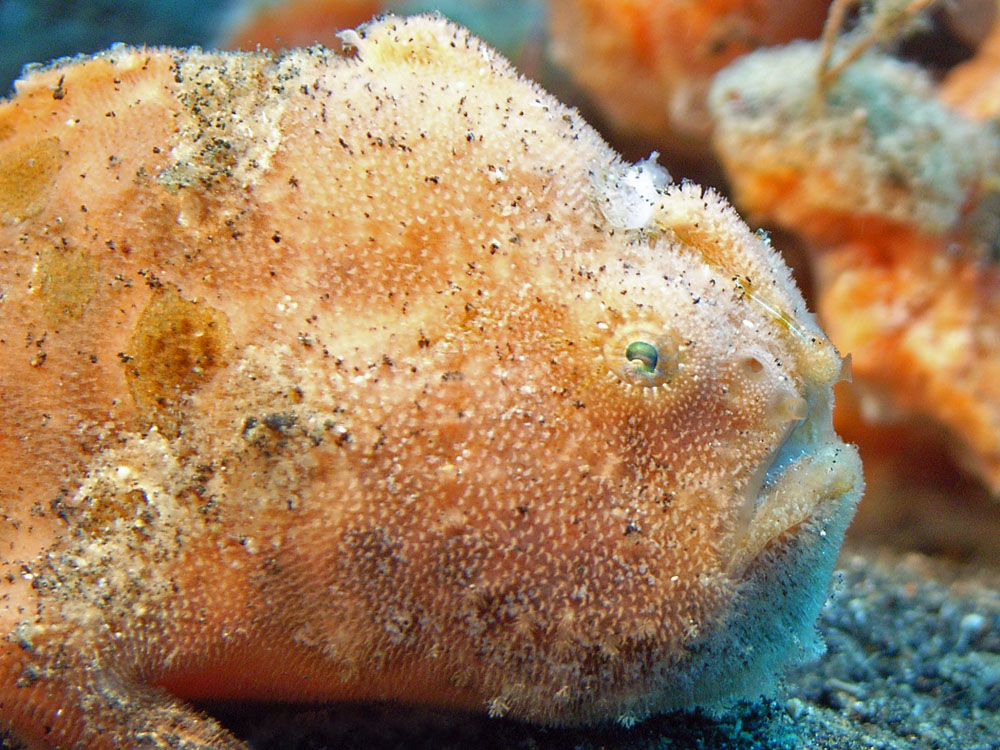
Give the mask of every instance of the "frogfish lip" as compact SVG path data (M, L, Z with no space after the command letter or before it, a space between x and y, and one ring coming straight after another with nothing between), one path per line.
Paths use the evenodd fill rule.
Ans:
M745 497L747 512L741 527L736 530L727 567L728 574L738 577L769 545L787 532L832 512L851 513L861 494L863 483L860 459L855 447L842 442L834 432L828 417L817 424L811 416L790 428L780 446L762 466L747 488ZM844 508L833 507L845 500L849 501Z

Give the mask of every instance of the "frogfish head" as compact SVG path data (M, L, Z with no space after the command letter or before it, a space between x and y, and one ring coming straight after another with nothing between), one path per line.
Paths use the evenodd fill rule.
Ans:
M563 260L550 285L540 270L535 287L558 289L561 311L548 314L543 328L525 334L523 343L541 341L548 367L532 376L532 390L557 395L561 407L548 414L551 441L526 449L545 456L550 476L558 477L547 502L527 503L549 537L551 562L541 574L548 604L515 616L511 645L525 671L511 674L501 704L533 718L573 722L612 715L627 723L650 713L696 705L720 706L736 698L765 694L782 664L820 648L814 627L843 534L864 486L857 451L837 438L831 423L832 385L849 374L849 360L841 357L807 310L786 266L763 234L751 232L722 198L693 184L670 184L660 168L650 161L631 166L614 163L589 174L599 241ZM525 584L518 592L528 598L535 587Z
M815 323L779 254L718 196L693 184L674 184L654 159L627 165L573 112L514 74L489 50L454 29L444 34L425 19L375 24L351 40L388 94L363 92L382 132L408 147L364 163L364 178L339 184L334 214L378 198L378 243L372 221L334 227L368 255L348 254L325 278L339 279L330 359L317 361L316 372L338 365L315 391L336 404L331 419L351 432L351 444L329 448L337 463L315 492L352 501L320 504L323 528L339 528L330 565L353 581L324 588L323 610L336 611L340 638L379 665L393 664L411 687L407 696L557 724L633 718L696 705L711 707L764 692L782 663L818 647L813 624L826 595L830 572L863 484L857 452L837 438L831 424L832 386L845 372L844 360ZM294 529L290 549L317 549ZM381 67L406 69L390 86ZM393 688L370 688L371 695L394 698Z

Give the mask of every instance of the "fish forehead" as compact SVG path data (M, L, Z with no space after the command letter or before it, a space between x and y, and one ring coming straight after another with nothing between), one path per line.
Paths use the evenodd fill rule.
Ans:
M532 289L558 287L574 268L599 266L601 250L621 258L625 241L601 230L591 191L578 175L608 169L615 158L593 132L542 92L517 80L503 62L479 49L474 56L496 78L487 95L434 56L425 69L385 70L397 59L373 53L357 63L316 52L293 59L212 54L114 52L86 67L105 63L116 90L151 65L168 65L182 94L140 82L128 96L128 109L164 105L161 117L138 117L104 137L119 140L129 126L166 123L146 158L133 159L134 180L163 188L156 218L147 207L142 220L172 222L152 253L166 275L181 253L188 269L211 263L210 274L184 280L191 297L208 288L218 297L227 293L216 277L223 274L234 295L254 288L268 294L260 276L293 253L310 256L317 268L302 265L312 273L282 274L281 290L325 290L333 306L345 307L410 286L416 269L423 285L439 294L446 285L453 295L474 285L456 275L487 275L499 284L523 272L508 288L528 296ZM34 79L34 96L77 86L60 67ZM72 114L61 125L65 141L69 130L94 132ZM119 172L109 179L121 184L122 156L110 151L107 160ZM212 189L222 179L244 185L245 191ZM126 113L107 108L103 118L127 120ZM472 43L465 33L453 28L451 34L467 47ZM463 71L473 82L486 71ZM273 233L260 232L268 218L275 227ZM49 141L60 139L59 128L50 128ZM254 79L279 81L268 89ZM592 236L580 231L580 224L593 226ZM263 124L252 132L248 124L256 118ZM265 169L270 178L250 184ZM123 201L131 197L128 187L119 190ZM294 247L279 244L292 235Z

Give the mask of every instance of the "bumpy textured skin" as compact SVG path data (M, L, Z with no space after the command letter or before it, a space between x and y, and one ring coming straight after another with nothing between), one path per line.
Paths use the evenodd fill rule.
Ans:
M524 79L469 33L434 17L378 21L349 36L355 59L314 48L277 55L118 48L34 72L0 110L0 394L4 416L0 436L0 717L29 747L239 747L239 742L178 698L330 700L380 698L480 709L544 722L577 723L722 702L754 693L797 648L808 648L831 566L862 486L857 455L831 431L830 396L841 359L813 322L779 257L722 200L692 184L630 194L632 171L572 112Z

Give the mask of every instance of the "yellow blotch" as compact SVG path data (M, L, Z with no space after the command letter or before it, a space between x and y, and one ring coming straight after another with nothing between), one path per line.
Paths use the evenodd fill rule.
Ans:
M0 221L5 224L11 224L36 215L43 209L62 162L63 156L58 137L48 137L14 149L0 157Z
M40 279L38 292L46 319L55 325L79 318L98 287L98 265L87 251L66 249L55 245L41 252L37 272Z
M445 69L469 69L470 56L466 46L473 45L484 50L482 58L484 68L489 66L484 44L463 30L451 28L452 38L442 35L439 22L430 17L414 17L398 24L373 24L360 27L361 34L351 31L342 32L340 36L346 48L357 48L358 56L363 62L372 66L398 67L409 70L413 67L432 65Z
M228 320L224 313L198 301L185 300L173 287L158 287L140 317L124 357L126 379L137 407L143 419L156 426L165 437L177 435L184 416L184 399L211 379L217 371L227 365L235 345Z

